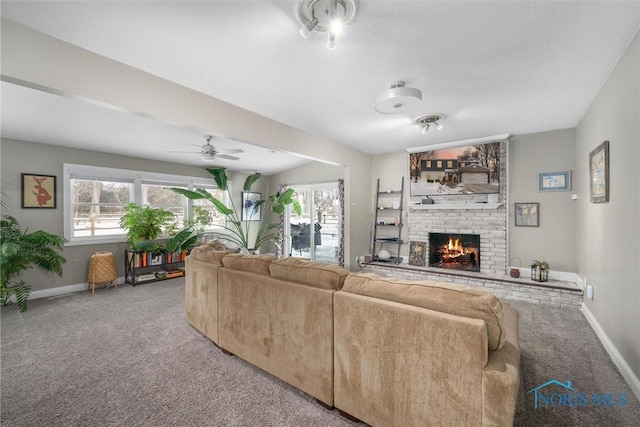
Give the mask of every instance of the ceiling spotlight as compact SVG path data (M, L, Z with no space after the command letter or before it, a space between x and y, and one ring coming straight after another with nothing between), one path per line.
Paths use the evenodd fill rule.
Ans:
M418 89L409 87L405 87L405 81L397 81L390 86L390 89L383 91L377 98L375 106L376 111L383 114L395 114L407 112L419 106L422 99L422 92Z
M302 25L300 33L306 40L313 32L328 33L332 35L328 40L327 47L330 49L335 49L336 41L346 24L350 23L354 18L356 11L356 7L355 0L299 0L296 9L296 17Z
M300 33L304 39L308 39L310 36L312 31L314 30L318 23L318 19L314 17L313 19L306 24L304 24L300 30Z
M328 49L331 50L335 50L336 46L336 38L334 34L330 32L328 35L327 46Z
M342 33L344 29L344 25L342 20L337 18L334 18L330 23L330 33L334 34L334 35L338 36Z
M443 118L443 116L437 115L426 115L428 116L423 116L416 118L415 122L418 126L419 130L424 134L431 128L429 127L434 127L438 130L441 130L443 126L440 122Z

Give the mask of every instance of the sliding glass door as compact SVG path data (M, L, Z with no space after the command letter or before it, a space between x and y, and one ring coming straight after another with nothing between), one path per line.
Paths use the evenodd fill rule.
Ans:
M334 264L338 264L338 257L342 224L339 199L338 183L332 183L305 185L291 185L296 191L295 197L302 207L302 215L298 216L289 209L285 222L285 255L310 259L316 261Z

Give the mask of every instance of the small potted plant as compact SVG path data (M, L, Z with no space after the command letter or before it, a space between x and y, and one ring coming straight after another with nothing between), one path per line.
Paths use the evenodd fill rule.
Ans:
M129 203L125 209L125 215L121 216L120 227L127 231L127 241L131 249L138 250L147 250L154 240L161 236L164 230L167 226L175 217L173 213L160 208L155 208L148 206L143 207L135 203Z
M534 260L531 266L531 279L540 282L544 282L548 281L548 276L550 268L549 263L544 260Z

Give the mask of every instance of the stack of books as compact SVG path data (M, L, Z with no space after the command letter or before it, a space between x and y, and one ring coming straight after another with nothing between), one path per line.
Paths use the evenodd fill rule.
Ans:
M184 276L184 269L172 269L166 271L166 278L171 278L180 277Z
M152 280L156 280L156 275L153 273L147 273L145 274L141 274L136 277L136 282L140 282Z

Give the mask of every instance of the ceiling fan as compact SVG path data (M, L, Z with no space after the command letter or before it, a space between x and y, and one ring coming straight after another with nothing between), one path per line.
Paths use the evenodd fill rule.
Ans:
M211 161L217 158L231 160L239 160L239 157L232 156L228 154L235 154L244 152L242 149L238 149L218 150L211 144L211 141L214 137L210 135L205 135L204 138L207 142L201 146L193 144L192 145L200 148L200 152L194 151L171 151L177 153L188 153L201 154L202 160L207 161Z

